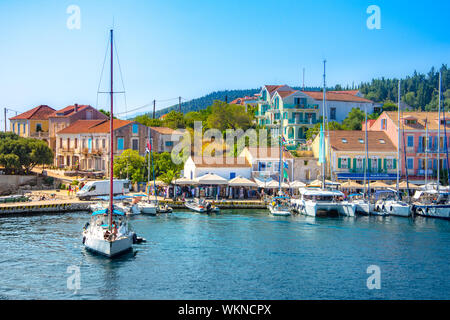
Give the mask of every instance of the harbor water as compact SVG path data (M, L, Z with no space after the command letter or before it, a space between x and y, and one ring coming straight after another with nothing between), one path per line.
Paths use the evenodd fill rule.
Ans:
M112 260L87 252L82 244L81 232L90 215L85 212L52 215L0 217L0 299L448 299L450 290L449 272L450 250L450 221L427 218L367 217L345 218L271 217L266 210L223 210L221 214L210 216L181 211L165 216L137 216L130 218L131 224L138 235L147 239L146 243L134 245L133 252ZM369 266L379 268L380 289L368 289ZM75 275L79 282L73 281Z

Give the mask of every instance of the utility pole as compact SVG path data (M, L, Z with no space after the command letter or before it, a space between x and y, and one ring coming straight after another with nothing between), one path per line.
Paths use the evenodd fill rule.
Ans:
M7 128L7 117L6 112L7 114L7 110L8 109L4 108L4 122L5 120L4 126L4 130L6 134Z
M179 96L179 111L181 114L181 96Z
M156 104L156 100L153 100L153 119L155 119L155 112Z

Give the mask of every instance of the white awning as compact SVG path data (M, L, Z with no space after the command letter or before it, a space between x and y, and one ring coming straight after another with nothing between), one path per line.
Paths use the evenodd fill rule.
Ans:
M197 178L196 180L199 184L210 185L227 185L228 183L228 181L226 179L214 174L209 173L205 175Z
M228 182L229 186L244 187L255 187L259 186L254 182L246 178L239 176L236 177Z

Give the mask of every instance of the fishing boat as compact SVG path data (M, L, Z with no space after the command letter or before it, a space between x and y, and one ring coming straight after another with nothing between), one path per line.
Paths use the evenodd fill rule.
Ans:
M290 216L291 214L291 209L289 201L289 198L280 196L281 197L273 197L271 201L268 205L268 208L270 212L273 216Z
M194 198L195 199L185 201L184 204L189 209L199 213L209 213L218 212L221 210L220 209L204 199Z
M109 203L108 208L99 210L93 212L89 223L87 223L83 229L83 243L87 249L101 254L111 258L132 249L132 245L136 240L136 234L130 230L126 216L123 212L116 210L113 204L113 172L114 164L113 145L114 137L113 96L114 92L113 87L113 30L110 30L110 54L111 52L110 95L110 170L109 174L110 178Z
M305 188L300 190L300 199L295 199L290 202L299 213L309 216L319 216L336 215L355 217L356 205L343 199L345 196L340 190L336 190L309 189Z

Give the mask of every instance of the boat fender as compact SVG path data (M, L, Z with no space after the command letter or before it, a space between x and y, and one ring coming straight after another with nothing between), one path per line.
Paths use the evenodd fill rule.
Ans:
M137 242L137 237L136 233L133 233L132 240L133 238L133 244L136 244Z
M86 239L83 235L82 244L85 244L85 241Z

